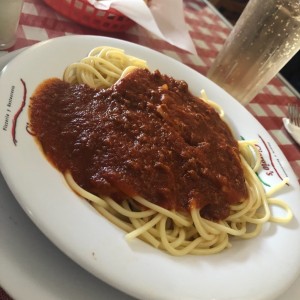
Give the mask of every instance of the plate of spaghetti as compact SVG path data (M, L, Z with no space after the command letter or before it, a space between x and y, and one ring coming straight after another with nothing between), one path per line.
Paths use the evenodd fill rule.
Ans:
M100 279L130 295L144 299L273 299L290 286L300 273L299 185L288 162L272 138L250 113L229 95L202 75L173 59L150 49L124 41L104 37L86 36L70 36L55 39L32 46L10 62L2 72L0 79L1 114L0 153L1 172L19 203L31 219L54 244L77 263ZM48 58L54 56L55 63L49 63Z

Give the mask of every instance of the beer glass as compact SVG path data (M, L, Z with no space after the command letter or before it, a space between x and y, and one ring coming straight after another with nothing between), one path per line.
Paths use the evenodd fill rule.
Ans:
M19 20L23 3L23 0L0 0L0 50L3 50L13 46L16 40L16 33L19 22Z
M250 0L244 10L206 76L220 86L241 103L245 105L254 98L257 94L280 70L300 49L300 0Z

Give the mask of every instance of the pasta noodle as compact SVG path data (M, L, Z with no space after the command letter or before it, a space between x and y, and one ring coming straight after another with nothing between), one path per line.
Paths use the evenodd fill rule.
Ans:
M231 246L230 241L230 236L235 236L244 239L254 238L261 232L263 224L269 221L280 223L288 223L292 217L292 213L288 206L281 200L271 198L269 197L283 187L289 181L286 179L267 193L266 193L256 174L260 164L260 156L255 146L255 141L239 141L239 146L241 159L247 185L249 192L249 197L241 203L231 206L231 212L228 218L222 221L215 222L202 218L199 210L193 208L189 215L180 212L170 211L154 204L139 196L136 196L119 204L109 197L105 197L102 199L82 190L73 179L71 174L67 172L65 177L70 187L80 195L86 199L102 214L110 221L128 232L125 237L128 241L138 237L155 247L164 250L173 255L184 255L188 254L203 255L217 253ZM276 205L282 207L286 212L286 217L272 217L269 206ZM204 100L211 104L213 102L207 99L206 93L202 91L201 95ZM223 110L216 104L213 104L219 112L221 116L224 116Z
M231 246L229 240L230 236L236 236L245 239L256 237L261 231L263 224L269 221L280 223L288 223L292 218L292 213L287 204L278 199L269 198L256 175L255 170L250 167L245 158L241 155L242 163L249 191L249 198L242 203L231 207L231 212L229 217L223 221L215 222L202 218L199 210L192 209L190 215L186 215L182 213L168 210L154 204L139 196L134 197L128 201L124 201L121 206L112 199L108 197L102 199L88 193L81 193L81 189L72 178L70 173L65 174L66 181L73 190L86 199L102 214L110 221L128 232L125 237L129 241L134 238L138 237L155 247L166 251L173 255L184 255L188 254L203 255L217 253ZM277 205L282 207L287 212L285 217L277 217L271 216L269 205ZM253 142L243 141L238 143L241 150L246 147L254 148L255 146ZM273 189L280 189L283 185L287 183L287 178L277 187ZM259 163L259 155L255 158Z
M180 256L189 254L198 255L205 255L217 253L227 248L231 247L230 238L235 237L246 239L255 238L261 231L263 226L266 222L287 223L292 219L293 215L287 204L280 200L270 197L287 183L289 179L285 179L266 193L256 173L260 165L260 156L255 145L256 141L238 141L241 162L248 191L248 197L240 203L230 206L230 214L226 219L216 222L211 221L202 217L200 209L192 208L189 213L172 210L168 210L149 201L140 196L135 196L125 200L121 203L115 201L111 198L106 196L101 198L83 189L74 180L69 170L64 174L67 182L71 189L84 198L102 215L117 226L127 232L125 238L129 241L138 237L156 248L163 250L173 255ZM64 80L70 83L84 83L93 88L107 88L124 76L134 68L147 68L146 62L134 57L125 55L123 50L109 47L99 47L92 50L89 55L78 63L71 64L64 72ZM203 89L200 94L201 99L214 108L223 119L224 111L219 105L209 99ZM280 206L286 213L284 217L272 216L270 205Z
M147 65L145 61L125 54L124 50L111 47L101 46L91 50L87 57L83 58L80 62L73 63L66 68L63 76L63 80L70 83L84 83L93 88L108 88L134 68L147 68Z

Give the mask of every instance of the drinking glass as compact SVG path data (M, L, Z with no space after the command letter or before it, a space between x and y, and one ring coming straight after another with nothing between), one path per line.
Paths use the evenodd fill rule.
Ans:
M0 50L4 50L13 46L16 40L16 33L19 22L22 7L23 3L23 0L0 0Z
M300 49L300 0L250 0L244 10L212 65L206 76L224 89L242 104L245 105L255 97L260 91Z

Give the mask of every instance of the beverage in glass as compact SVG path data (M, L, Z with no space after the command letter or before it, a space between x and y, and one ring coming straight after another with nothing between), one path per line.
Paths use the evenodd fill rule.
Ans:
M19 20L23 3L23 0L0 0L0 50L3 50L13 46L16 40L16 33L19 22Z
M255 97L257 93L261 90L300 49L300 0L250 0L206 76L224 89L240 102L245 105Z

